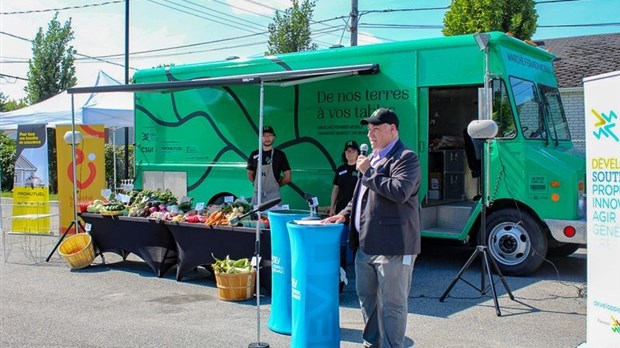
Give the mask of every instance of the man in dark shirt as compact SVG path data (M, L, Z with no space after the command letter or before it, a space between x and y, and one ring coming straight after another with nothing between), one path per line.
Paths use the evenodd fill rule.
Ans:
M273 147L276 134L271 126L263 127L262 141L263 147L262 170L262 175L256 175L258 164L258 150L253 151L248 158L247 167L247 177L254 185L254 191L252 199L253 204L258 204L258 191L257 178L262 178L261 186L262 192L261 202L281 197L280 192L280 187L288 184L291 180L291 172L289 163L285 153Z

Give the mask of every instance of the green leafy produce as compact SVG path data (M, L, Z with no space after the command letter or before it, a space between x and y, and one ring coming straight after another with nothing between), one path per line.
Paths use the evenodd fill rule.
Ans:
M215 261L211 266L215 274L224 273L229 274L248 273L253 272L253 267L251 264L250 259L244 258L237 260L231 260L228 255L222 260L217 258L212 254Z
M182 202L178 204L178 208L183 211L186 212L192 210L192 204L193 198L189 198L191 199L188 201Z

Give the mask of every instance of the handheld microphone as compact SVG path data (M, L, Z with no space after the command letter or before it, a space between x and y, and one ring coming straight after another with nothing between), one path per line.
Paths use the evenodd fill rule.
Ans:
M361 144L360 149L360 155L365 156L367 155L368 149L368 145L366 144Z

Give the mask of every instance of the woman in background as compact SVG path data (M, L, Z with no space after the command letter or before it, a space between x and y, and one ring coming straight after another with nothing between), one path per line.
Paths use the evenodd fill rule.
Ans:
M337 168L333 182L333 188L331 196L331 203L329 213L330 216L337 214L346 207L352 198L355 186L358 179L358 173L356 167L356 160L360 153L357 142L350 140L345 143L344 151L342 154L343 164ZM340 264L342 269L346 271L347 259L347 249L348 227L345 227L342 233L340 251ZM344 283L341 281L339 292L343 293Z

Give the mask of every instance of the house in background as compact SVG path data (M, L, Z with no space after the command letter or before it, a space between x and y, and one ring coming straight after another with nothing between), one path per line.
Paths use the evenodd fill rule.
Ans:
M34 174L36 173L37 167L25 157L21 154L16 161L15 166L14 187L22 187L31 186L33 183Z
M541 48L545 49L556 55L557 59L554 63L554 67L557 77L563 105L565 110L572 138L576 149L585 152L585 120L583 78L587 77L620 70L620 33L615 34L605 34L552 39L545 39Z

